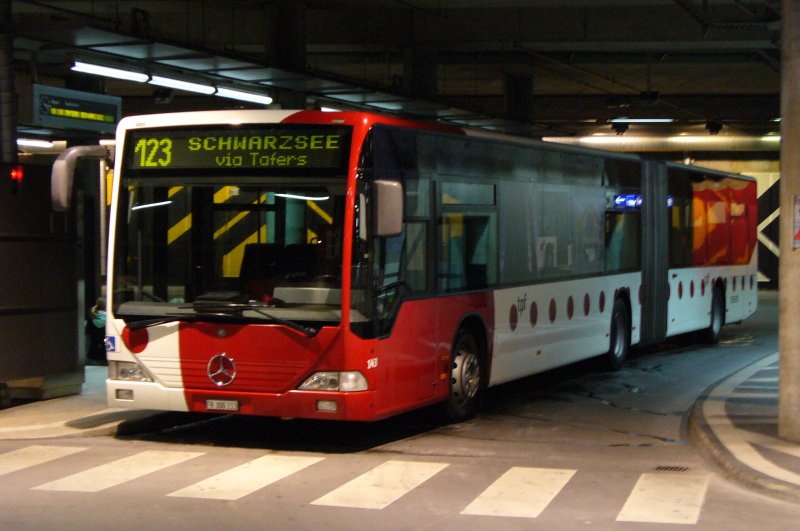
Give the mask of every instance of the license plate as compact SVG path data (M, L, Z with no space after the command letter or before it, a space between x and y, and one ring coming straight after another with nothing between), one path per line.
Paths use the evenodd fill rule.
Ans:
M218 400L210 399L206 401L206 410L227 411L239 411L239 402L235 400Z

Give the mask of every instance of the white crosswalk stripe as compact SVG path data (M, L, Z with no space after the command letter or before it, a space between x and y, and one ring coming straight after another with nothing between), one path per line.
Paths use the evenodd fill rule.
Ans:
M461 514L495 516L520 517L536 518L569 481L576 471L572 470L513 467L505 473L463 510Z
M578 470L528 467L512 467L485 482L489 485L473 500L464 500L462 515L537 519L573 479ZM698 524L710 481L709 474L681 472L653 472L641 474L617 516L616 521L664 524ZM425 487L426 482L449 467L450 463L394 460L388 460L315 499L311 505L379 510L386 508L416 489ZM330 457L284 455L269 453L166 494L170 497L235 501L289 477ZM158 451L144 451L36 486L32 490L49 491L98 492L192 460L206 452ZM0 476L58 460L86 451L89 447L33 445L0 454Z
M6 474L41 464L77 453L88 449L88 447L56 446L35 445L2 454L0 454L0 476Z
M648 473L641 475L637 483L618 516L616 521L661 523L666 524L697 524L709 482L709 476L702 474L670 473Z
M81 492L96 492L136 479L165 468L199 456L204 454L199 452L151 451L144 451L132 456L109 463L54 481L35 487L36 490L72 491Z
M417 462L405 461L387 461L311 503L315 505L321 505L369 509L381 509L386 507L423 483L448 466L446 463Z
M241 465L222 473L169 494L169 496L213 499L236 500L256 491L324 459L322 458L273 455L268 455Z

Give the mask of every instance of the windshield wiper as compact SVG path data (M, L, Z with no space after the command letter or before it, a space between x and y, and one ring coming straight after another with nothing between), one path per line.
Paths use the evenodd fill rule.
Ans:
M144 319L129 321L126 320L127 329L134 330L180 321L193 321L202 315L194 314L168 314L163 317L159 317Z
M269 319L293 329L305 335L310 338L315 337L319 332L319 328L311 327L307 327L293 321L279 317L264 310L264 305L253 303L230 302L224 301L202 300L180 308L192 308L197 312L196 316L224 316L228 317L232 315L243 317L243 312L246 310L252 311Z
M200 300L190 304L178 306L178 310L193 310L194 313L183 312L167 313L161 316L146 317L141 315L138 317L145 317L137 320L126 321L126 325L131 331L179 321L191 322L206 318L220 318L229 319L233 317L244 318L243 311L251 311L299 332L310 338L316 336L319 332L319 328L304 326L298 323L272 314L264 310L265 306L260 304L254 303L233 302L217 300ZM119 315L124 318L124 314Z

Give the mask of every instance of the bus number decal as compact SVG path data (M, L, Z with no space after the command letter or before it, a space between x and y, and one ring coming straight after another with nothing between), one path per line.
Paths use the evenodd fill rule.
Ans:
M140 167L158 167L156 166L166 167L170 165L172 156L172 139L168 138L140 138L136 144L135 151L139 156L139 163Z
M377 368L378 364L378 358L376 357L377 358L372 358L367 360L367 369L373 369Z

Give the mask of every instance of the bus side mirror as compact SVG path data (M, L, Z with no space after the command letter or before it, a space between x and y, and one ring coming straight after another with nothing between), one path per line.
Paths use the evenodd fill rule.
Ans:
M51 175L51 198L54 210L59 211L64 211L69 210L71 204L73 185L76 163L78 158L87 157L104 158L108 156L106 148L100 145L93 145L89 146L77 146L68 148L61 153L53 164Z
M402 231L403 211L403 189L400 181L376 180L374 182L375 189L376 237L390 237L399 235Z

